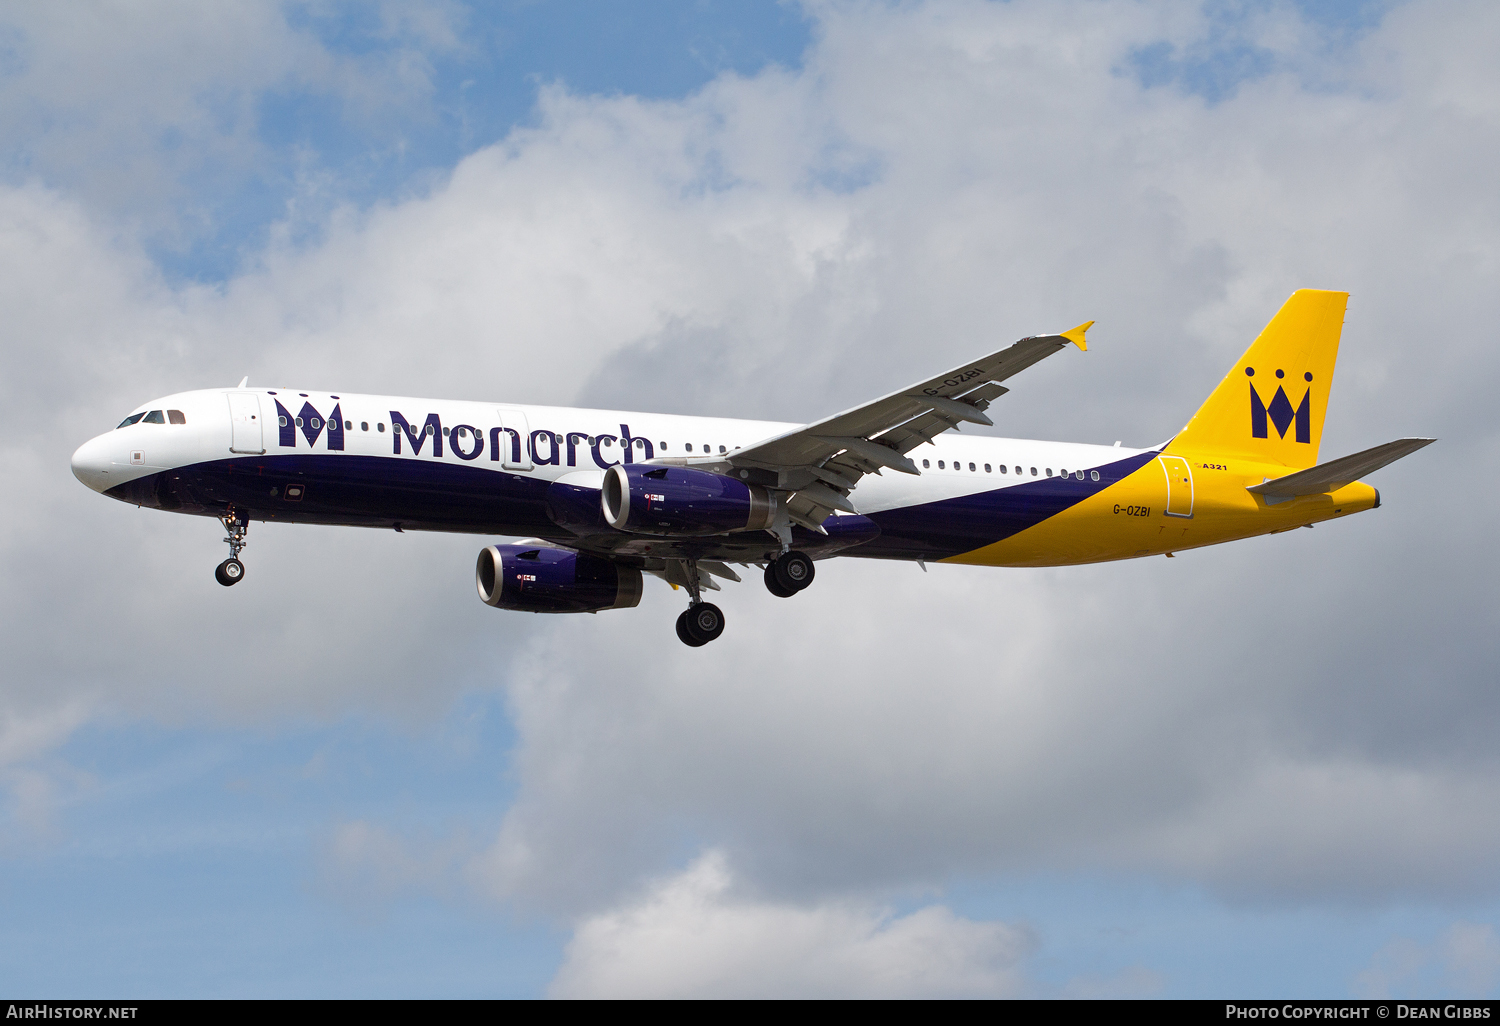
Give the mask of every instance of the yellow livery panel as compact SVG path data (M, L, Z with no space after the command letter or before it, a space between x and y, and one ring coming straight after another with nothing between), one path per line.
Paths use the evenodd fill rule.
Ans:
M1286 473L1286 465L1253 463L1245 460L1166 451L1121 480L1037 524L993 544L949 558L943 562L996 566L1046 566L1090 563L1162 554L1295 528L1369 509L1379 502L1374 488L1357 482L1331 492L1273 503L1245 489Z

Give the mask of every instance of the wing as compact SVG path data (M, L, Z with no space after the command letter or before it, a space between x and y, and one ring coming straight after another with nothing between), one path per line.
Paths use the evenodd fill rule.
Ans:
M992 425L984 412L992 401L1009 390L999 383L1073 343L1086 350L1085 334L1092 321L1061 334L1031 337L944 374L892 393L868 403L712 459L661 460L714 470L791 493L785 505L791 521L821 533L821 523L834 510L858 512L850 497L863 475L889 469L911 474L921 473L905 453L964 422Z

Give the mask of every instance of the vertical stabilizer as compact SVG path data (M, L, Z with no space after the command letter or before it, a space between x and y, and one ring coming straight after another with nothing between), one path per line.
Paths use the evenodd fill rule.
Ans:
M1172 442L1172 450L1237 455L1298 468L1313 467L1316 463L1347 302L1348 293L1317 290L1299 290L1293 294Z

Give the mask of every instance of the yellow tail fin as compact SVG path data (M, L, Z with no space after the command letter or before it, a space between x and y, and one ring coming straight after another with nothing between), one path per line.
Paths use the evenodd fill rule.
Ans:
M1231 454L1298 468L1315 466L1348 297L1348 293L1300 289L1292 295L1170 445L1171 450Z

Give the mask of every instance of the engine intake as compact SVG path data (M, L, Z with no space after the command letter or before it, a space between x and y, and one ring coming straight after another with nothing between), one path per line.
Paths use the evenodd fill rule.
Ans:
M711 472L684 467L635 464L613 466L606 472L600 492L601 505L605 518L613 528L637 534L672 536L714 535L751 530L769 529L776 508L766 489Z
M496 608L543 613L575 613L634 607L639 603L642 593L642 572L594 555L555 548L510 544L489 546L480 552L476 568L476 584L480 600Z

